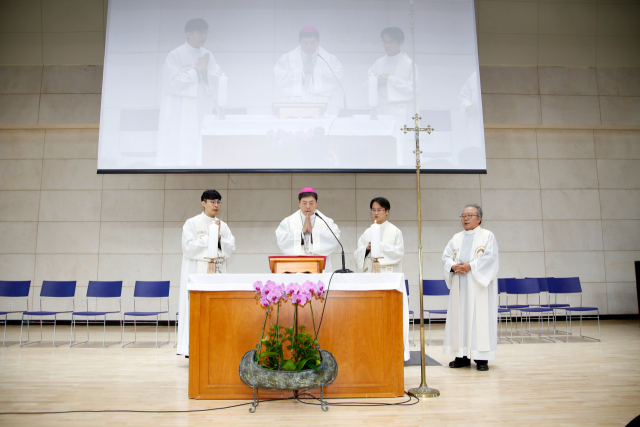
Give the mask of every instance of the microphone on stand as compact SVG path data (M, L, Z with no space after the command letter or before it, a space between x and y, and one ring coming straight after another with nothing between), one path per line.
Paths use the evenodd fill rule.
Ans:
M344 109L340 111L339 110L338 117L346 117L350 116L349 109L348 111L347 105L347 101L346 92L340 82L338 78L335 74L332 68L328 62L318 53L317 56L318 57L324 61L327 65L332 74L336 80L343 93Z
M352 273L354 272L346 268L345 263L345 257L344 250L343 246L340 241L335 234L331 229L331 228L325 220L325 219L320 216L317 212L313 213L324 222L327 226L337 241L340 245L342 249L342 269L336 270L335 273Z

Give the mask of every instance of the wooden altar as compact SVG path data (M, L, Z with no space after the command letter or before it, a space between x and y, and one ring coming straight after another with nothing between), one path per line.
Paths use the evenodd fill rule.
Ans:
M401 397L404 391L403 322L403 293L391 289L366 291L330 291L319 336L321 347L329 351L336 357L338 364L338 375L335 381L325 389L325 396L331 398L376 397ZM256 302L253 291L192 291L191 296L189 383L189 397L197 399L252 399L252 389L242 383L238 374L239 361L245 352L256 347L264 320L265 310ZM280 324L291 325L293 318L293 305L283 304L280 310ZM289 397L293 393L288 391L261 391L259 396L267 398ZM299 310L299 324L305 324L311 331L312 325L310 310ZM316 324L318 328L322 310L322 302L314 299L313 304ZM310 392L319 395L319 389Z

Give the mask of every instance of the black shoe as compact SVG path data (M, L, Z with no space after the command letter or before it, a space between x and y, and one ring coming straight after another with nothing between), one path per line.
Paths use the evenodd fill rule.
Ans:
M487 361L480 361L476 360L477 368L478 371L487 371L489 370L488 363Z
M449 367L452 368L457 368L466 367L470 366L471 360L466 357L460 358L456 357L455 360L449 363Z
M184 357L188 359L189 357L189 355L185 355Z

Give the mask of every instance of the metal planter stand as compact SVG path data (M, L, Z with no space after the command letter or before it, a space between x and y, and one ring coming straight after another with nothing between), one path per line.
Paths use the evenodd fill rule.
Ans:
M252 407L249 412L254 413L259 403L259 397L258 393L260 388L267 390L305 390L320 387L321 391L320 402L323 411L328 411L328 406L323 397L323 389L334 381L338 373L338 366L336 360L332 354L325 350L320 350L321 357L322 361L317 371L309 369L300 372L292 371L281 371L267 370L258 365L255 361L255 354L256 350L249 350L242 358L239 367L239 375L241 379L245 384L253 389L253 398Z

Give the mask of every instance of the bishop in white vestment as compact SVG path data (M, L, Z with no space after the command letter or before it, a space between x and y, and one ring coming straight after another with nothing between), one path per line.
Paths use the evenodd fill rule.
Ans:
M455 235L448 244L443 254L444 274L450 293L445 330L443 349L444 354L453 355L457 358L448 365L452 368L458 368L470 365L470 359L474 359L478 370L483 371L489 370L487 361L496 359L497 344L498 296L497 277L499 265L498 247L494 234L481 227L482 211L478 205L467 205L461 217L464 231Z
M214 190L206 190L201 197L201 203L204 208L202 213L186 221L183 227L182 240L183 259L181 272L179 302L179 316L177 344L177 354L189 356L190 305L189 292L187 288L189 274L206 274L209 260L204 259L209 256L209 234L210 226L214 223L218 225L218 242L214 243L217 257L224 258L221 268L222 272L226 272L226 259L230 257L235 249L235 239L226 223L216 217L221 203L221 194Z
M303 188L299 194L299 210L282 221L276 230L277 243L284 255L317 255L326 256L325 271L331 271L330 255L338 245L338 240L340 236L340 230L333 220L317 210L317 193L311 188ZM324 219L326 223L316 216L316 213Z
M385 197L377 197L370 202L370 206L374 223L379 225L379 231L380 241L379 246L381 259L377 260L380 264L382 273L402 272L402 261L404 254L404 245L402 233L399 229L387 220L390 210L390 203ZM371 252L372 248L372 235L378 232L373 230L370 226L362 235L358 241L357 249L354 253L357 272L366 273L372 271L373 256Z
M335 96L340 87L337 79L342 78L345 70L337 58L319 46L319 31L313 27L305 27L299 33L300 45L280 58L274 68L275 82L277 87L284 93L286 101L299 102L329 103L328 110L333 113L337 112L339 95Z
M202 164L201 126L204 116L212 114L218 90L218 80L221 70L211 52L202 47L206 40L208 26L203 19L193 19L188 22L185 28L187 42L172 51L168 54L163 67L163 87L160 110L157 156L157 166L188 166L193 167Z

